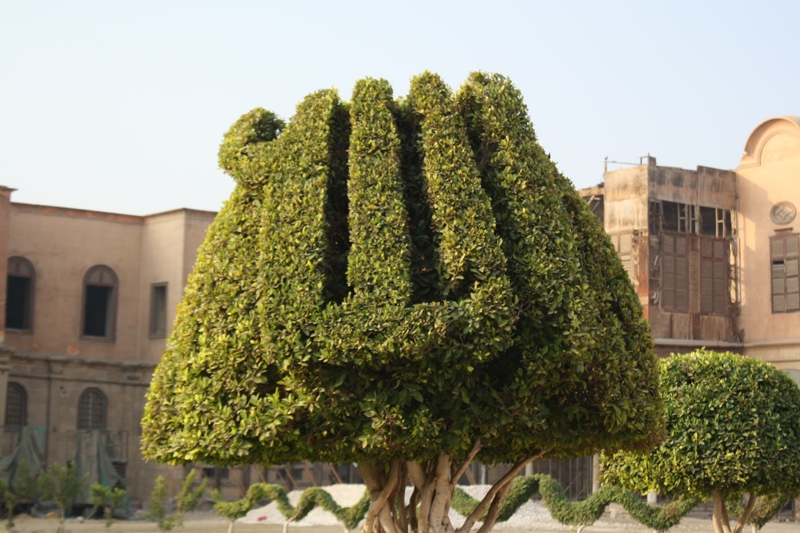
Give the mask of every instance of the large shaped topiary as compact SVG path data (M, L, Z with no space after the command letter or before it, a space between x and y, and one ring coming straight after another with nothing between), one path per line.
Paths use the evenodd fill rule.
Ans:
M488 507L485 529L490 529L512 477L534 457L584 455L605 447L647 447L661 423L652 343L634 291L601 226L537 142L519 92L502 76L474 73L456 97L437 75L426 73L413 79L408 97L396 100L385 80L365 79L356 83L350 103L343 103L333 89L308 95L288 125L261 108L244 115L226 135L220 150L220 165L237 180L237 188L210 227L182 301L168 347L152 381L144 420L143 451L151 459L180 463L200 461L216 464L279 464L303 459L333 463L356 462L373 498L364 531L378 520L385 531L452 531L447 512L455 485L471 460L514 463L461 529L466 532ZM404 508L401 494L409 476L416 487L411 505Z
M713 524L716 533L731 533L727 502L735 502L748 494L745 509L738 509L739 523L733 530L738 533L749 520L760 528L794 495L800 494L800 390L791 378L768 363L730 353L718 353L702 349L689 354L672 356L661 361L661 390L665 408L668 437L648 455L620 452L603 456L605 481L644 493L654 491L700 499L714 499ZM758 497L763 497L763 505L756 507Z

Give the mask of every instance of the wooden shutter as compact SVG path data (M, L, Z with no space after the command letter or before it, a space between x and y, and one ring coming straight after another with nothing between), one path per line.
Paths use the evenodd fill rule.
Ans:
M773 313L794 312L800 311L800 279L799 274L800 264L798 235L791 235L774 237L770 243L771 268L772 308Z
M683 235L676 235L664 234L662 238L662 307L667 310L682 312L689 312L689 285L688 262L688 238Z
M726 241L721 239L701 238L701 277L700 281L701 297L701 313L711 313L722 314L726 312L729 298L728 293L728 282L729 260L726 248Z

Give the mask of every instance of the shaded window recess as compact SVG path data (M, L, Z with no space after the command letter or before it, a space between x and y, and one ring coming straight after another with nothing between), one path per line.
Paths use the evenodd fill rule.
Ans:
M729 284L729 256L728 243L727 239L701 238L700 244L701 258L701 313L714 314L723 314L727 312L730 297Z
M632 281L634 280L634 269L633 246L633 233L624 233L622 234L611 235L612 242L623 266Z
M9 382L7 390L5 422L5 427L21 427L27 425L27 394L23 386L14 382Z
M12 257L8 261L5 328L11 330L30 331L32 326L33 294L35 272L31 263L23 257Z
M232 484L230 477L230 469L225 467L203 466L201 470L203 477L210 481L211 486L219 490L222 485L228 485Z
M203 466L202 469L203 475L207 478L214 481L224 480L227 481L230 477L228 468L221 467L207 466Z
M663 232L669 232L699 235L721 238L732 237L732 214L730 210L666 201L650 201L650 217L649 224L651 234L659 234Z
M81 395L79 399L77 430L106 430L107 398L99 389L93 388L87 388Z
M661 274L661 305L664 310L679 312L689 312L688 240L688 236L677 234L664 234L662 240L662 248L661 259L662 263Z
M795 312L800 311L800 279L798 274L800 260L798 235L781 232L770 239L772 295L772 313L778 313Z
M724 238L732 236L732 216L731 211L718 208L704 207L700 206L700 235L709 236L719 238Z
M115 326L118 282L115 273L106 266L98 265L90 269L84 277L84 293L82 323L82 336L87 337L113 339Z
M151 338L161 338L166 336L167 324L167 283L160 283L151 285L149 333Z

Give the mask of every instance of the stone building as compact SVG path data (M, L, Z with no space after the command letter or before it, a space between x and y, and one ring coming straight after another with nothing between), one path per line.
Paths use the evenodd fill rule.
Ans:
M659 166L653 157L642 158L641 164L605 172L603 184L580 192L603 222L635 286L655 340L657 354L661 356L702 347L736 352L766 360L786 371L800 383L800 290L798 283L800 220L795 218L800 198L800 117L776 117L759 124L747 139L743 155L735 171L698 166L696 170Z
M114 466L127 478L125 484L133 501L146 501L156 476L162 473L173 486L183 478L183 470L143 461L139 450L140 422L144 406L146 387L163 351L178 302L206 230L215 213L183 209L142 217L10 202L12 189L0 188L0 251L8 260L0 262L0 293L6 294L0 338L3 349L0 364L0 413L5 413L1 455L8 454L22 426L44 427L44 462L65 464L74 458L78 433L97 429Z

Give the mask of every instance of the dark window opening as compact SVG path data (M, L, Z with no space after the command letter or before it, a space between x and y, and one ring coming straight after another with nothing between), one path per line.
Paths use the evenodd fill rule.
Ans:
M107 404L105 395L98 389L91 388L84 391L81 395L79 401L78 418L78 422L77 426L78 430L106 430L106 412Z
M111 305L111 299L113 291L113 287L87 285L86 290L86 295L84 325L84 335L88 336L107 337L109 332L109 312Z
M678 230L678 204L674 202L662 201L661 205L662 223L661 221L662 231L677 232Z
M89 270L84 279L84 294L82 322L82 335L86 337L113 339L115 326L117 291L117 278L113 271L106 266L98 265Z
M800 255L798 235L787 235L783 234L772 238L770 245L772 289L772 313L796 312L800 310Z
M7 281L6 316L5 327L9 329L28 330L30 327L31 278L12 276L8 276Z
M167 284L158 284L152 286L151 296L150 317L150 325L149 332L151 337L158 338L166 336L166 331L167 291Z
M674 235L664 234L662 241L662 252L661 256L662 266L661 272L662 278L661 288L662 298L662 308L669 311L688 312L689 308L688 256L688 237L681 235Z
M27 331L31 330L34 272L33 267L30 262L21 257L11 257L8 264L5 324L6 329Z
M665 201L661 201L661 208L662 217L661 224L661 230L666 231L688 234L696 234L698 227L698 211L696 206L687 204Z
M728 288L729 258L727 240L704 238L701 241L701 313L707 313L724 314L728 308L729 292Z
M660 235L662 231L662 225L663 221L662 214L662 202L658 201L651 201L650 204L649 227L649 231L651 235Z
M700 206L700 233L703 235L720 238L728 237L732 235L732 227L731 212L725 209L706 207Z
M9 382L8 385L6 403L5 426L10 427L21 427L27 425L27 395L25 389L17 383Z

